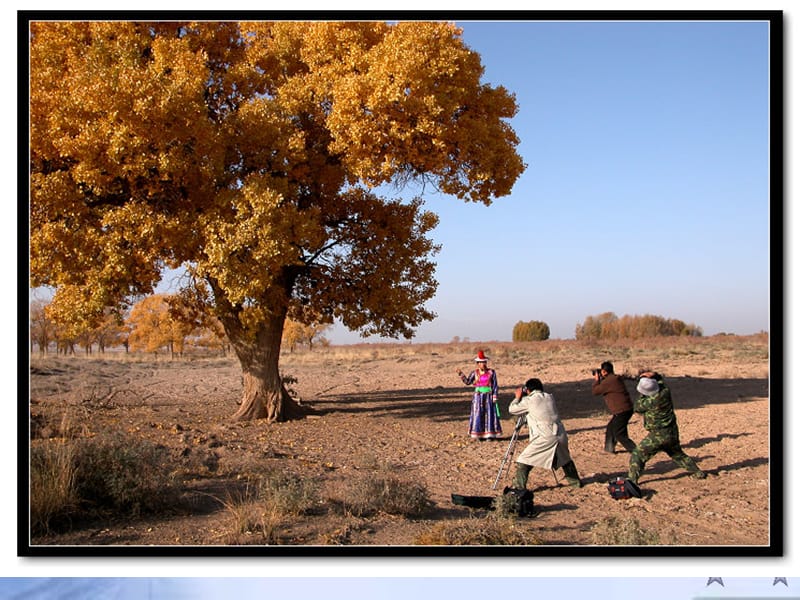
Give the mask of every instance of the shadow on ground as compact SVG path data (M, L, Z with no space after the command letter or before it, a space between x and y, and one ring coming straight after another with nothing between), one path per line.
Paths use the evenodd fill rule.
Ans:
M308 403L320 414L358 413L365 410L395 418L418 418L423 417L440 422L459 421L469 414L471 395L470 389L463 386L453 387L438 386L433 388L418 388L350 394L343 396L325 395ZM668 380L676 409L691 409L709 405L747 402L768 396L769 379L712 379L686 377ZM562 420L595 416L606 414L602 397L592 395L590 386L585 380L545 386L545 390L554 394ZM514 391L513 387L500 387L500 411L506 417ZM627 385L630 392L635 395L634 384L633 380Z

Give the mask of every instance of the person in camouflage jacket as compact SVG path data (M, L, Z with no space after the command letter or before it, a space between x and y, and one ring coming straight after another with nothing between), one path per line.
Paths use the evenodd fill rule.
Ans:
M677 421L672 402L671 393L662 376L654 371L643 372L636 388L640 395L634 402L634 411L643 414L645 428L649 433L635 448L630 456L628 479L637 483L645 464L660 451L665 452L677 464L691 473L693 477L701 479L706 477L706 473L701 470L693 460L681 449Z

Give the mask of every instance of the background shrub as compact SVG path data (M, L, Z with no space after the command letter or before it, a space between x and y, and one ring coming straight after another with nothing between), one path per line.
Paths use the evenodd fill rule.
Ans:
M703 335L701 327L675 319L670 319L654 315L626 315L620 318L610 311L594 316L588 316L583 323L576 326L575 333L575 340L598 340L637 339L653 337L678 336L686 336L699 337Z
M549 339L550 335L550 331L549 327L546 323L539 321L532 321L526 322L520 321L515 324L512 333L512 339L514 342L537 341L541 341Z

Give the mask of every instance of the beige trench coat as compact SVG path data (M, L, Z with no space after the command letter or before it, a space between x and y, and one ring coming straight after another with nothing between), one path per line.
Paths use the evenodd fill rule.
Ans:
M535 390L527 396L513 400L509 407L509 412L516 416L528 413L526 419L530 442L518 457L516 461L527 465L549 469L559 468L571 461L566 431L557 413L554 397L549 393Z

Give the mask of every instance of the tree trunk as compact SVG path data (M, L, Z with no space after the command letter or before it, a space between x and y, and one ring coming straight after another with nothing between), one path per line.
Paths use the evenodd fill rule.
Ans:
M233 348L241 363L243 376L242 398L240 408L233 416L233 420L238 421L265 419L269 422L284 421L304 416L308 411L294 400L284 387L279 370L280 351L285 315L275 314L267 321L261 324L256 332L246 332L238 326L226 327Z

